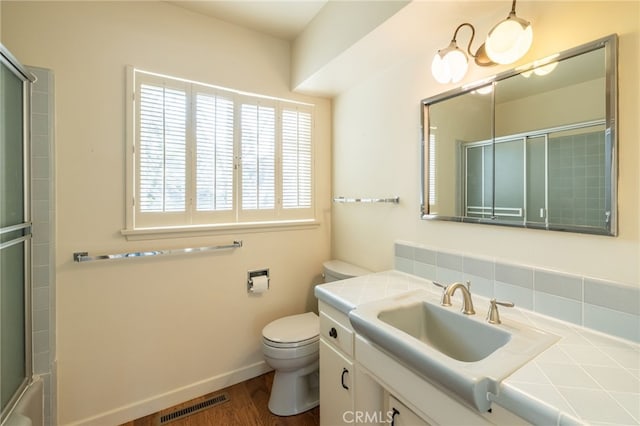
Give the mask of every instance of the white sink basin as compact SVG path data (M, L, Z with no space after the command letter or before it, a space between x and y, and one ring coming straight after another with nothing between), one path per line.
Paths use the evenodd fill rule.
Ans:
M379 320L411 336L443 354L459 361L474 362L484 359L511 340L511 334L500 328L476 321L470 321L468 317L452 309L447 309L425 301L419 301L412 304L405 305L382 311L378 315Z
M448 390L479 410L485 411L491 408L487 393L497 394L499 382L557 341L559 337L505 318L500 325L488 324L481 313L471 316L462 314L457 308L440 306L438 295L426 290L418 290L406 294L360 305L349 313L349 318L356 332L432 383Z

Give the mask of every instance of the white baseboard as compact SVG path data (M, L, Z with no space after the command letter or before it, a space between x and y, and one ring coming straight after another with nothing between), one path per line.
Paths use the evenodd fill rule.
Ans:
M155 413L159 411L206 394L217 391L273 370L264 361L260 362L216 376L140 401L94 416L70 423L70 425L102 426L100 425L110 426L117 425Z

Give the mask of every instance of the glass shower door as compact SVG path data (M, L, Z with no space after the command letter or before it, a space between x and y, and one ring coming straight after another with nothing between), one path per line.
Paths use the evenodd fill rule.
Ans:
M26 385L31 375L30 312L29 287L30 281L30 255L31 229L29 209L28 172L27 118L28 94L28 81L25 74L21 74L21 68L12 62L13 57L1 47L0 80L0 396L2 419L4 419Z

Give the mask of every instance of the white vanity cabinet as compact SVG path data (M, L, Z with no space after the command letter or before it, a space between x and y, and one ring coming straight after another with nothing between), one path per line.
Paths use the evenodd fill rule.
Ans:
M394 426L429 426L429 424L392 395L389 395L387 399L387 412L389 417L387 421Z
M346 315L320 300L319 304L320 324L320 426L332 426L357 424L362 425L380 424L381 412L384 397L383 390L369 375L357 369L354 359L354 350L355 334Z
M346 315L320 301L319 305L320 327L320 364L319 368L320 374L320 425L336 425L347 424L346 418L354 409L354 380L355 374L353 356L354 334Z
M320 342L320 421L321 425L335 425L348 424L344 419L350 414L344 414L353 411L354 395L353 382L353 362L344 356L323 339Z
M396 415L394 426L409 424L418 426L427 425L508 425L513 426L530 424L521 418L494 403L490 412L481 413L471 408L434 386L382 351L360 335L355 335L356 367L363 372L370 372L371 376L385 392L385 399L383 411L392 415L393 407L405 413Z

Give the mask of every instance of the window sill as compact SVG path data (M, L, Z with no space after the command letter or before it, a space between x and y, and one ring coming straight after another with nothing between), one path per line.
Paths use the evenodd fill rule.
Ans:
M230 223L215 225L199 225L172 227L165 227L126 229L121 230L121 234L131 241L191 237L199 237L207 235L231 235L241 233L247 233L270 232L286 230L298 230L314 228L320 226L320 222L314 219L298 220L280 221L262 222Z

